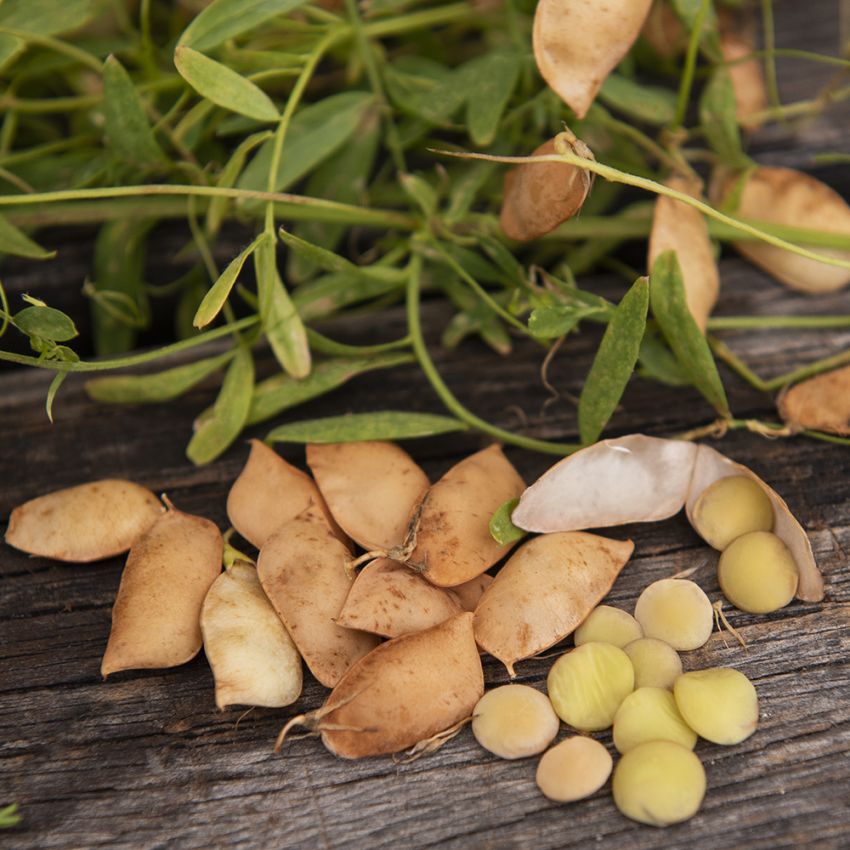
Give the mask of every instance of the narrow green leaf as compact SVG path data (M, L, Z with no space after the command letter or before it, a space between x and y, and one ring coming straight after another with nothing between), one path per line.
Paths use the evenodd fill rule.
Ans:
M137 89L128 73L114 56L109 56L104 64L103 76L104 96L103 103L106 141L108 145L118 158L137 166L148 166L164 162L165 156L156 141Z
M538 339L548 339L560 337L569 334L582 320L599 315L605 315L607 311L602 310L596 307L583 304L553 304L537 307L530 313L528 324L529 329Z
M18 329L29 336L36 336L56 342L65 342L78 336L78 332L72 319L60 310L44 305L42 306L32 306L24 308L13 317L13 323Z
M750 161L743 151L740 131L737 123L735 94L730 75L725 68L720 67L714 71L700 98L699 108L701 125L712 148L727 166L733 167L745 165Z
M193 323L195 328L202 328L209 324L219 313L223 307L247 259L254 251L262 239L270 239L267 235L261 234L231 261L204 297L194 316Z
M468 426L459 420L439 415L389 411L351 414L290 423L274 429L266 436L266 442L323 443L350 442L374 440L397 440L427 437L468 430Z
M52 36L77 29L92 19L96 10L96 0L3 0L0 4L0 26L45 36Z
M46 413L51 424L54 422L52 409L54 400L59 389L70 373L66 371L62 371L56 373L48 389L45 405Z
M399 110L423 119L430 124L443 125L463 103L467 93L460 74L434 61L421 57L410 56L400 58L391 65L385 65L384 76L388 95Z
M641 376L655 380L666 385L676 387L689 386L691 381L674 355L660 337L656 329L648 325L641 345L638 371Z
M15 826L23 819L19 812L17 803L13 803L11 804L0 808L0 828L10 828Z
M508 545L516 542L526 536L527 532L514 525L511 518L513 512L519 502L519 498L514 498L505 502L498 508L489 521L489 530L492 538L501 545Z
M247 424L251 425L267 420L283 411L330 392L357 376L370 371L389 368L414 362L415 358L410 354L402 352L390 352L368 358L327 360L316 364L309 376L301 380L296 380L287 375L279 373L257 384L254 390Z
M511 49L502 49L487 53L468 62L458 70L466 96L466 121L470 137L475 144L482 146L489 145L494 140L499 123L519 78L523 60L519 53Z
M254 364L250 349L240 346L228 368L211 416L200 423L189 443L186 453L189 459L197 465L203 465L212 461L224 452L240 434L245 424L250 406L254 382Z
M372 94L361 91L351 91L328 96L314 104L306 106L294 115L288 129L284 151L275 181L275 191L284 191L307 174L317 165L335 152L354 134L361 122L366 111L374 106L375 100ZM265 190L272 159L272 140L268 140L260 149L248 165L238 182L239 188L253 190Z
M619 74L611 73L604 82L599 92L600 99L608 106L629 117L648 124L663 126L672 122L675 118L677 99L675 92L668 89L639 83Z
M420 176L412 174L403 174L399 177L401 186L405 193L420 209L427 218L434 215L438 205L438 195L434 188Z
M265 334L277 360L286 373L295 378L305 378L311 371L311 355L304 325L277 271L275 245L270 238L260 242L254 253L259 301L259 308Z
M382 296L394 290L404 289L404 282L392 278L382 279L377 277L373 278L354 273L333 273L297 287L292 294L292 300L305 322L328 316L350 305Z
M180 46L175 50L174 63L181 76L201 95L221 107L259 121L275 122L281 116L271 99L254 83L222 64L187 46Z
M585 444L595 443L617 406L636 365L645 328L649 301L649 281L644 277L638 279L618 305L606 330L580 395L578 410L578 422L581 441Z
M40 260L48 259L55 256L57 252L46 250L32 240L18 228L12 224L0 214L0 253Z
M650 299L652 311L666 340L693 384L717 411L724 417L729 416L728 401L713 357L707 342L687 307L681 270L675 251L670 250L660 255L653 265L650 277Z
M236 352L229 352L151 374L99 377L88 380L85 384L85 391L91 399L102 403L121 404L159 403L176 399L226 364Z
M195 17L180 37L178 44L190 46L198 50L208 51L226 41L249 31L278 16L284 15L306 4L307 0L214 0Z
M5 71L21 54L24 50L26 46L25 41L16 36L5 33L0 33L0 72Z
M718 21L713 2L710 2L707 14L704 21L700 39L702 51L714 62L722 61L722 56L719 41ZM692 32L703 0L672 0L673 10L685 26L688 32Z

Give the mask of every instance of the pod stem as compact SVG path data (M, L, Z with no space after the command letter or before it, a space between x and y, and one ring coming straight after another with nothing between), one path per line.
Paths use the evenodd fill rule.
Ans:
M457 736L464 727L474 719L472 714L447 729L416 743L403 757L393 756L393 762L400 765L411 763L440 749L443 745Z
M366 562L381 558L389 557L392 550L388 551L384 549L376 549L367 552L354 559L347 562L346 567L346 572L353 577L357 568Z
M746 652L748 651L747 643L736 628L732 626L723 611L723 604L722 600L717 600L712 606L718 631L722 634L724 628L739 642Z

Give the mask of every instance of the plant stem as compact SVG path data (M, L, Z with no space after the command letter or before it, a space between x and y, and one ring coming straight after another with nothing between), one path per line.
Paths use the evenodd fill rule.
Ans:
M58 39L46 35L0 26L0 32L17 37L27 43L35 44L41 47L53 50L85 65L100 75L103 69L102 63L90 53Z
M764 51L764 65L767 90L770 104L775 108L781 108L781 104L777 79L775 57L775 31L772 0L761 0L761 7L763 27Z
M801 316L790 315L788 316L734 316L712 317L708 319L708 330L767 329L825 329L850 327L850 315Z
M344 356L365 357L389 351L409 348L413 342L409 333L403 337L393 341L366 346L358 346L341 343L331 339L323 335L311 328L307 327L306 332L311 349L333 356Z
M422 258L417 253L411 260L407 288L407 311L409 332L417 359L429 382L447 409L463 422L504 442L523 448L563 456L576 451L582 447L576 444L557 443L526 437L505 430L491 424L473 414L459 402L446 385L436 369L428 351L421 328L419 296L420 295Z
M688 46L678 94L676 111L674 121L671 129L676 130L684 124L694 78L698 53L702 35L703 26L710 7L710 0L701 0L700 8L694 20L693 29L690 34Z
M363 30L366 36L370 38L378 38L398 36L410 31L422 29L428 29L453 23L480 19L482 12L472 4L464 2L438 7L365 24Z

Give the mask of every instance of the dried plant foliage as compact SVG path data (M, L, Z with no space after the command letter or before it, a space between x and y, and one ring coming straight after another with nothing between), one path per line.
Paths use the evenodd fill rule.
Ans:
M796 430L812 429L842 436L850 436L850 365L816 376L785 389L780 395L777 402L780 415L787 425Z

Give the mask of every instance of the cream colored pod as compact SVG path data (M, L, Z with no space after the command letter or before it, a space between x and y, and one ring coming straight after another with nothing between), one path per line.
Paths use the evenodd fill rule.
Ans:
M579 119L584 117L609 73L615 68L637 38L652 4L652 0L607 0L603 3L592 0L538 0L533 27L533 50L538 69L546 82L576 114Z
M103 559L126 552L140 536L150 528L163 512L162 504L151 491L130 481L114 479L104 479L64 489L33 499L14 509L11 513L5 539L8 544L30 554L70 562L85 563Z
M232 705L279 707L288 705L299 698L302 688L302 671L301 658L292 640L262 589L254 565L238 560L218 577L210 588L204 601L200 622L205 652L214 676L216 704L220 710Z
M679 677L674 686L674 696L679 711L686 722L698 735L716 744L733 745L741 742L754 733L758 724L759 706L755 688L745 675L732 668L712 668L685 673Z
M505 685L489 691L480 699L473 710L472 731L479 744L491 753L505 759L523 758L543 752L557 735L560 723L549 699L542 693L531 687L523 685Z
M755 23L752 13L743 17L723 8L718 13L720 51L732 84L736 107L735 112L738 123L747 130L753 131L764 125L764 118L759 115L768 107L768 97L762 62L754 54L756 50Z
M660 640L653 638L641 638L623 647L624 651L629 657L632 662L635 674L635 688L653 687L671 690L675 681L682 672L682 663L678 654L671 646Z
M685 722L677 707L673 694L666 689L650 687L642 687L627 695L619 707L613 721L613 738L615 746L620 753L625 753L646 742L656 740L672 741L693 750L697 740L697 735Z
M546 797L556 802L572 802L591 796L604 785L611 773L613 761L605 746L591 738L583 736L574 736L564 740L547 751L540 760L536 773L536 783Z
M666 196L659 196L655 202L653 221L649 240L648 267L652 268L655 261L660 255L669 250L675 251L681 268L687 306L698 326L704 332L709 318L717 300L720 284L717 266L705 218L699 211L682 202ZM701 187L681 177L674 176L665 181L668 187L697 198L701 197Z
M839 194L822 182L800 171L776 167L757 167L746 174L736 214L744 218L850 237L850 207ZM782 248L759 241L742 241L733 243L737 250L752 262L792 289L811 294L831 292L844 287L850 280L850 269L830 265L791 253ZM818 247L818 252L827 256L850 261L850 251ZM733 189L731 183L724 188L723 195Z
M647 586L639 597L635 607L635 618L640 624L646 636L664 641L676 650L685 651L697 649L707 642L713 630L714 623L712 606L707 596L694 582L683 579L662 579Z
M548 695L558 716L573 728L582 731L600 731L610 727L621 704L634 687L634 671L628 656L619 648L603 643L588 643L562 656L555 663L550 670L547 680Z
M638 822L654 826L663 827L687 820L699 811L706 789L706 777L701 762L691 749L670 741L651 741L637 746L622 756L615 769L612 786L615 804L622 814Z
M641 626L628 612L606 605L597 605L590 613L574 633L574 641L576 646L591 642L607 643L622 648L643 636Z
M174 667L191 660L202 647L200 616L205 596L221 570L223 541L217 527L207 519L182 512L170 506L133 545L128 556L112 612L112 626L100 669L104 678L115 672L131 669Z
M781 393L777 401L778 411L785 423L795 431L810 429L843 436L850 436L850 365L819 375L794 385Z
M721 555L718 564L718 578L721 589L728 600L741 610L753 613L769 613L783 608L793 600L798 580L797 569L792 555L780 538L768 532L755 531L737 538Z
M500 225L507 238L519 241L530 241L547 234L579 212L585 201L592 185L592 179L588 171L576 165L563 162L525 162L506 173L504 181L503 202L500 214ZM589 148L569 131L565 131L537 148L531 156L541 156L559 153L559 145L568 152L593 162L594 157Z

